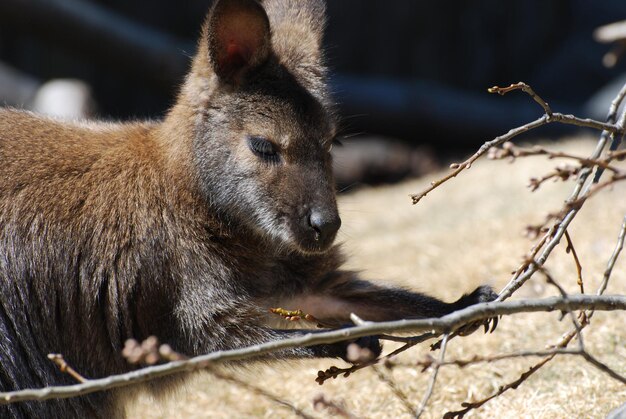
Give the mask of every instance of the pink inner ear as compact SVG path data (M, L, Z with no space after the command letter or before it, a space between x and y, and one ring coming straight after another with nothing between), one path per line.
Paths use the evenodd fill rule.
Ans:
M256 15L245 12L235 13L223 18L217 31L218 41L218 48L220 49L218 66L224 72L232 74L244 69L250 62L256 52L263 46L266 41L266 28L263 21L260 21Z
M226 53L225 60L229 63L231 67L238 67L246 65L249 61L252 55L250 51L244 46L237 44L235 40L231 40L228 44L226 49Z

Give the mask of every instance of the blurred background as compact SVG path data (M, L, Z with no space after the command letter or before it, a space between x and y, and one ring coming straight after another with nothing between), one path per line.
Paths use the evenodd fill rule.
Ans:
M486 88L525 80L557 111L604 119L612 96L625 81L626 59L619 60L624 43L616 36L603 37L593 33L598 27L626 18L626 1L618 0L594 2L587 0L451 0L444 2L405 0L328 0L329 19L325 41L332 74L331 83L344 120L345 147L337 151L339 182L343 185L384 182L428 172L450 157L472 150L490 138L538 117L542 112L534 102L520 92L501 97L488 94ZM184 2L157 0L0 0L0 103L68 117L95 117L101 119L128 120L162 117L169 108L188 67L210 0L188 0ZM567 128L554 125L540 131L546 135L567 135Z

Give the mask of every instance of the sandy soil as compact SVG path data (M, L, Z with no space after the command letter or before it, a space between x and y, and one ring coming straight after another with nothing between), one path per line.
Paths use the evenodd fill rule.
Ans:
M550 183L532 194L525 186L529 178L548 172L557 163L537 157L518 161L515 165L499 161L480 161L469 171L434 192L416 206L411 205L408 195L421 190L439 174L389 187L361 189L340 198L343 225L340 240L344 241L350 267L362 270L364 277L382 282L395 283L451 300L485 282L500 290L533 243L522 235L525 225L541 221L547 212L557 210L572 190L572 184ZM626 401L626 387L576 357L562 357L554 360L514 391L510 391L472 412L466 417L530 418L603 417L612 409ZM410 417L407 410L387 385L370 368L319 386L313 381L317 371L333 365L341 366L341 361L321 360L255 367L232 373L287 400L313 417L328 417L328 412L314 411L312 401L319 394L342 404L357 417L383 418ZM131 418L173 418L294 417L289 410L250 391L201 373L189 379L186 385L166 398L155 399L145 393L127 406ZM626 185L620 185L587 203L569 230L582 263L585 285L588 290L596 289L613 248L626 210ZM528 349L543 349L572 327L567 318L560 322L558 313L513 316L502 319L496 333L489 335L477 334L450 342L446 357L455 358ZM447 366L441 370L435 391L424 417L441 417L447 410L459 410L463 401L478 400L516 378L538 359L520 359L460 368ZM584 335L588 350L622 374L626 374L626 313L597 313ZM399 366L391 370L381 369L406 396L414 407L418 405L426 389L430 373L411 366ZM557 280L571 293L577 292L574 262L561 243L546 265ZM538 278L528 282L513 298L555 296L556 291ZM626 293L626 255L617 264L607 294ZM578 139L548 145L587 155L595 142ZM423 344L402 354L397 361L409 365L429 353L429 345Z

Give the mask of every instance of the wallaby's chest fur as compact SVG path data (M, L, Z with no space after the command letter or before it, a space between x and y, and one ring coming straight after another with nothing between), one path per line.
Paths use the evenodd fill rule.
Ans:
M42 307L41 318L35 323L52 328L63 327L75 332L65 343L87 336L93 339L94 348L106 348L101 355L114 370L120 369L112 360L124 339L133 336L140 338L155 334L163 336L165 324L179 328L186 317L196 327L203 322L214 331L213 317L243 313L246 300L268 299L278 291L298 293L310 279L338 267L334 257L305 256L269 247L267 241L254 236L243 227L230 225L202 197L192 175L180 176L174 162L169 160L168 145L158 140L159 125L68 125L26 113L2 110L0 114L0 180L0 236L3 253L3 272L16 283L29 283L28 293L21 296L27 306ZM172 297L190 295L189 299L209 297L212 305L190 310L194 302ZM194 352L200 348L187 347L182 349ZM85 317L95 320L86 324Z
M33 387L72 382L44 360L47 353L61 352L89 377L99 377L129 369L119 352L128 337L145 338L154 334L165 342L173 342L182 353L195 354L231 347L229 328L240 322L260 322L274 295L302 293L308 278L320 277L338 266L336 258L297 255L273 248L245 228L232 225L204 200L194 179L198 176L178 166L170 143L159 140L161 125L66 124L23 112L0 109L0 291L3 300L0 315L7 340L0 356L28 365L37 364L36 371L19 370L20 382ZM25 352L21 339L25 337L37 350L36 354ZM11 389L11 381L0 376L1 389Z

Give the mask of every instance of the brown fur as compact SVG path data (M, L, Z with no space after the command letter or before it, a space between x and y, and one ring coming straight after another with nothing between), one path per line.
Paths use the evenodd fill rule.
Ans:
M265 325L267 308L282 305L304 309L322 320L348 323L350 311L370 320L436 316L494 296L485 286L451 304L400 289L376 286L340 269L342 257L333 243L338 223L329 149L336 127L325 82L320 47L323 28L323 3L268 0L263 6L251 0L218 0L209 15L191 71L175 105L163 122L126 124L64 123L17 110L0 109L0 334L7 337L0 346L0 387L4 390L72 382L45 359L46 353L59 352L86 377L100 377L129 370L119 351L126 339L155 336L188 355L244 346L303 333L297 330L274 330ZM115 415L106 393L76 399L13 405L0 409L2 417ZM295 349L277 353L276 357L343 356L344 344ZM250 147L250 135L272 141L279 160L266 159Z

